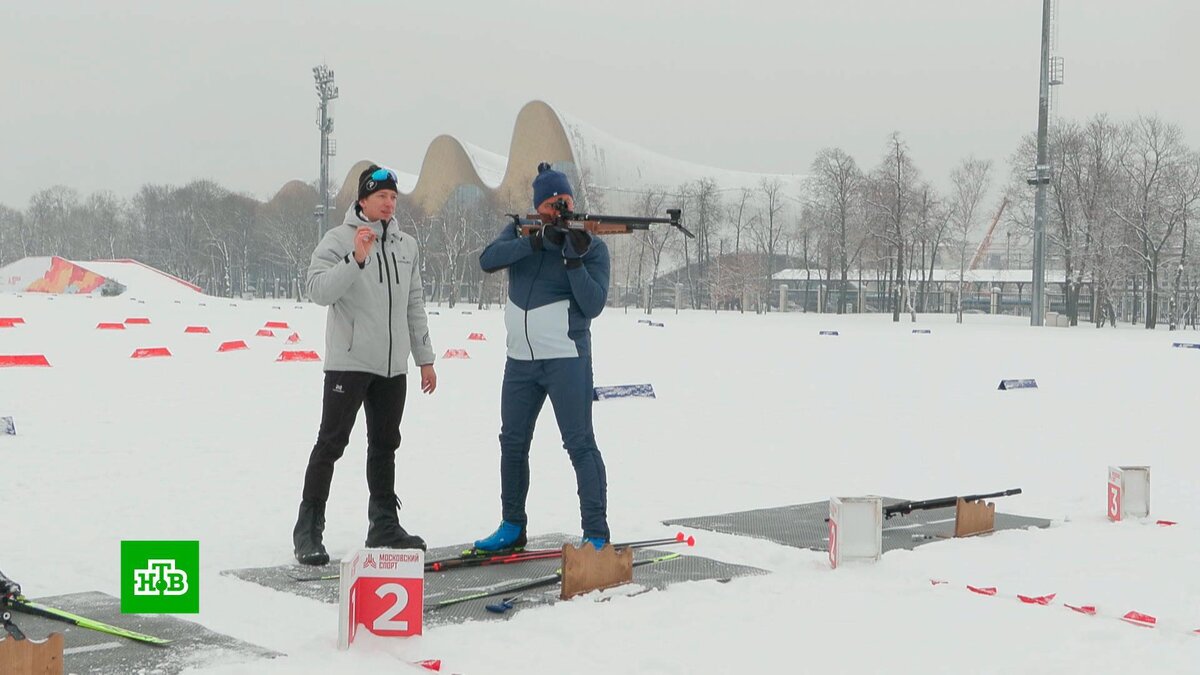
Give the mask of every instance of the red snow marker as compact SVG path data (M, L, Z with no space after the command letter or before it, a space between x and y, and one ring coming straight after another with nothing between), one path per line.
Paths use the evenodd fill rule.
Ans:
M1057 594L1051 594L1043 596L1026 596L1018 594L1017 597L1020 601L1026 604L1035 604L1045 606L1051 603Z
M412 662L416 665L428 670L440 672L441 670L441 663L440 659L433 659L429 660L425 660L417 662Z
M445 352L443 358L446 359L456 358L463 359L468 359L470 358L466 350L460 349L450 349Z
M280 362L305 361L319 361L320 359L315 351L305 351L283 350L275 361Z
M49 367L49 363L44 355L36 354L38 355L0 355L0 367Z
M125 323L120 323L102 322L97 324L96 329L103 330L125 330Z
M0 317L0 323L19 324L24 324L25 322L22 317Z
M469 334L468 340L477 341L485 341L486 339L483 333L474 332Z
M149 318L141 317L135 317L133 318L128 318L125 320L125 324L130 325L149 325L151 322Z
M220 352L224 352L238 350L249 349L244 340L237 340L235 341L231 341L223 342L219 347L217 351Z
M131 358L165 357L170 357L171 353L168 348L162 347L156 347L152 348L143 348L137 349L132 353Z
M10 328L14 327L16 322L10 319L0 319L0 328Z
M286 322L278 321L269 321L264 324L264 328L275 329L288 329L289 327Z
M264 328L258 330L255 335L263 337L274 337L274 331Z
M1090 605L1076 606L1064 603L1064 606L1076 612L1092 616L1096 615L1097 611L1095 607Z
M187 333L206 334L210 333L209 327L204 326L187 326L184 332Z
M1177 524L1177 521L1159 520L1155 523L1160 526L1172 526Z
M301 338L297 332L293 332L287 339L288 344L294 344L299 342Z
M997 589L994 587L986 587L982 588L969 585L966 585L967 589L975 593L983 595L991 596L995 596L997 593Z
M1154 628L1156 625L1156 618L1150 615L1144 614L1134 611L1130 611L1123 616L1122 619L1123 620L1134 625L1150 628Z

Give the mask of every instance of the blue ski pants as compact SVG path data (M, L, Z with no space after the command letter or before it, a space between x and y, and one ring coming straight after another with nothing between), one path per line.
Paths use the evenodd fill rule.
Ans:
M595 440L592 423L593 383L591 356L527 361L507 358L502 387L501 404L501 496L504 520L521 525L528 523L525 508L529 485L529 452L535 424L546 398L550 399L563 442L575 470L583 536L608 539L606 474L603 460Z

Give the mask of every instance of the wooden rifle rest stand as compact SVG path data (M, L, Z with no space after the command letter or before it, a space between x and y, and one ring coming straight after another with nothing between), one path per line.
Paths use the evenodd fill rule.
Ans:
M64 671L63 653L64 649L64 637L62 633L51 633L47 639L40 641L25 639L18 640L8 635L4 630L0 630L0 673L7 675L62 675Z
M562 579L560 599L565 600L591 591L615 587L632 581L633 549L627 547L618 552L609 542L599 552L591 545L586 543L579 548L565 543L562 548Z
M994 503L986 503L982 501L967 502L959 498L956 505L956 514L954 534L954 538L970 536L978 534L991 533L994 529L995 507Z

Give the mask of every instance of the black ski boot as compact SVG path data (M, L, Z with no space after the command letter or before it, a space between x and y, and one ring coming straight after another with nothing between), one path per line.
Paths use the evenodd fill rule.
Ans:
M426 550L426 543L421 537L410 534L400 525L397 512L401 505L400 501L394 494L383 497L370 497L368 512L370 523L365 546L372 548L421 549Z
M325 524L325 503L312 500L303 500L300 506L297 521L293 532L294 552L297 561L304 565L311 565L315 566L324 565L329 562L329 556L322 542L322 536Z

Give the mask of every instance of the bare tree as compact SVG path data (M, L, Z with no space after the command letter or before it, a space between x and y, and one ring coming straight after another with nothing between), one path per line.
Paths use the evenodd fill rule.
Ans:
M872 173L866 200L880 217L878 223L881 227L873 233L890 248L894 283L891 292L890 302L894 321L899 321L903 296L901 289L906 288L908 279L905 273L904 262L912 232L912 208L919 176L905 143L897 131L889 137L885 154L880 164ZM912 321L917 320L913 310Z
M24 215L19 211L0 204L0 266L27 256L24 227Z
M845 311L849 269L851 263L858 255L864 239L859 236L856 247L852 235L852 219L861 207L864 177L853 158L839 148L827 148L818 152L810 167L813 174L813 200L817 206L816 216L832 234L831 240L833 260L840 274L837 314L841 314Z
M274 245L264 252L267 259L282 268L287 275L289 282L288 287L295 290L297 298L306 292L306 278L314 247L312 234L313 216L312 212L316 197L313 190L295 190L280 194L262 209L259 219L263 222L267 238Z
M1179 128L1156 117L1140 117L1129 124L1130 146L1119 166L1126 183L1126 189L1113 213L1131 230L1135 244L1129 247L1140 259L1145 277L1145 296L1146 300L1145 327L1150 330L1156 327L1158 304L1158 277L1164 249L1184 217L1184 211L1172 200L1171 187L1176 175L1185 169L1186 151Z
M765 257L764 276L756 286L760 288L760 296L769 290L774 272L776 254L779 250L784 239L786 218L782 216L785 206L781 180L774 178L761 180L759 186L762 208L756 223L751 229L759 250ZM769 309L770 301L763 303L763 310Z
M684 196L683 213L687 226L695 235L696 263L697 274L693 275L690 260L691 239L680 236L683 248L684 265L687 272L690 302L693 309L698 309L702 295L701 286L707 286L712 253L712 238L716 234L724 208L715 181L709 178L705 178L684 185L680 192Z
M959 273L956 314L958 323L962 323L963 311L962 299L964 282L967 268L967 256L972 233L978 220L980 206L984 197L990 186L992 164L990 160L982 160L969 156L961 161L950 173L951 187L949 217L958 255Z
M743 188L739 192L732 203L728 204L728 212L727 217L734 230L734 245L733 254L740 254L742 234L747 225L749 217L747 208L751 201L753 193L749 188Z
M1173 288L1170 303L1169 329L1176 331L1186 307L1182 294L1182 278L1188 263L1188 248L1189 222L1200 196L1200 152L1190 152L1180 164L1171 177L1170 193L1172 202L1171 209L1180 219L1179 227L1181 235L1179 260L1172 284Z
M665 247L676 228L661 227L637 231L633 236L638 239L642 253L639 262L639 281L641 274L641 263L648 254L651 265L649 288L649 298L645 308L646 314L651 314L655 299L655 287ZM661 214L669 195L662 189L651 188L639 194L637 198L635 208L637 216L650 217Z

